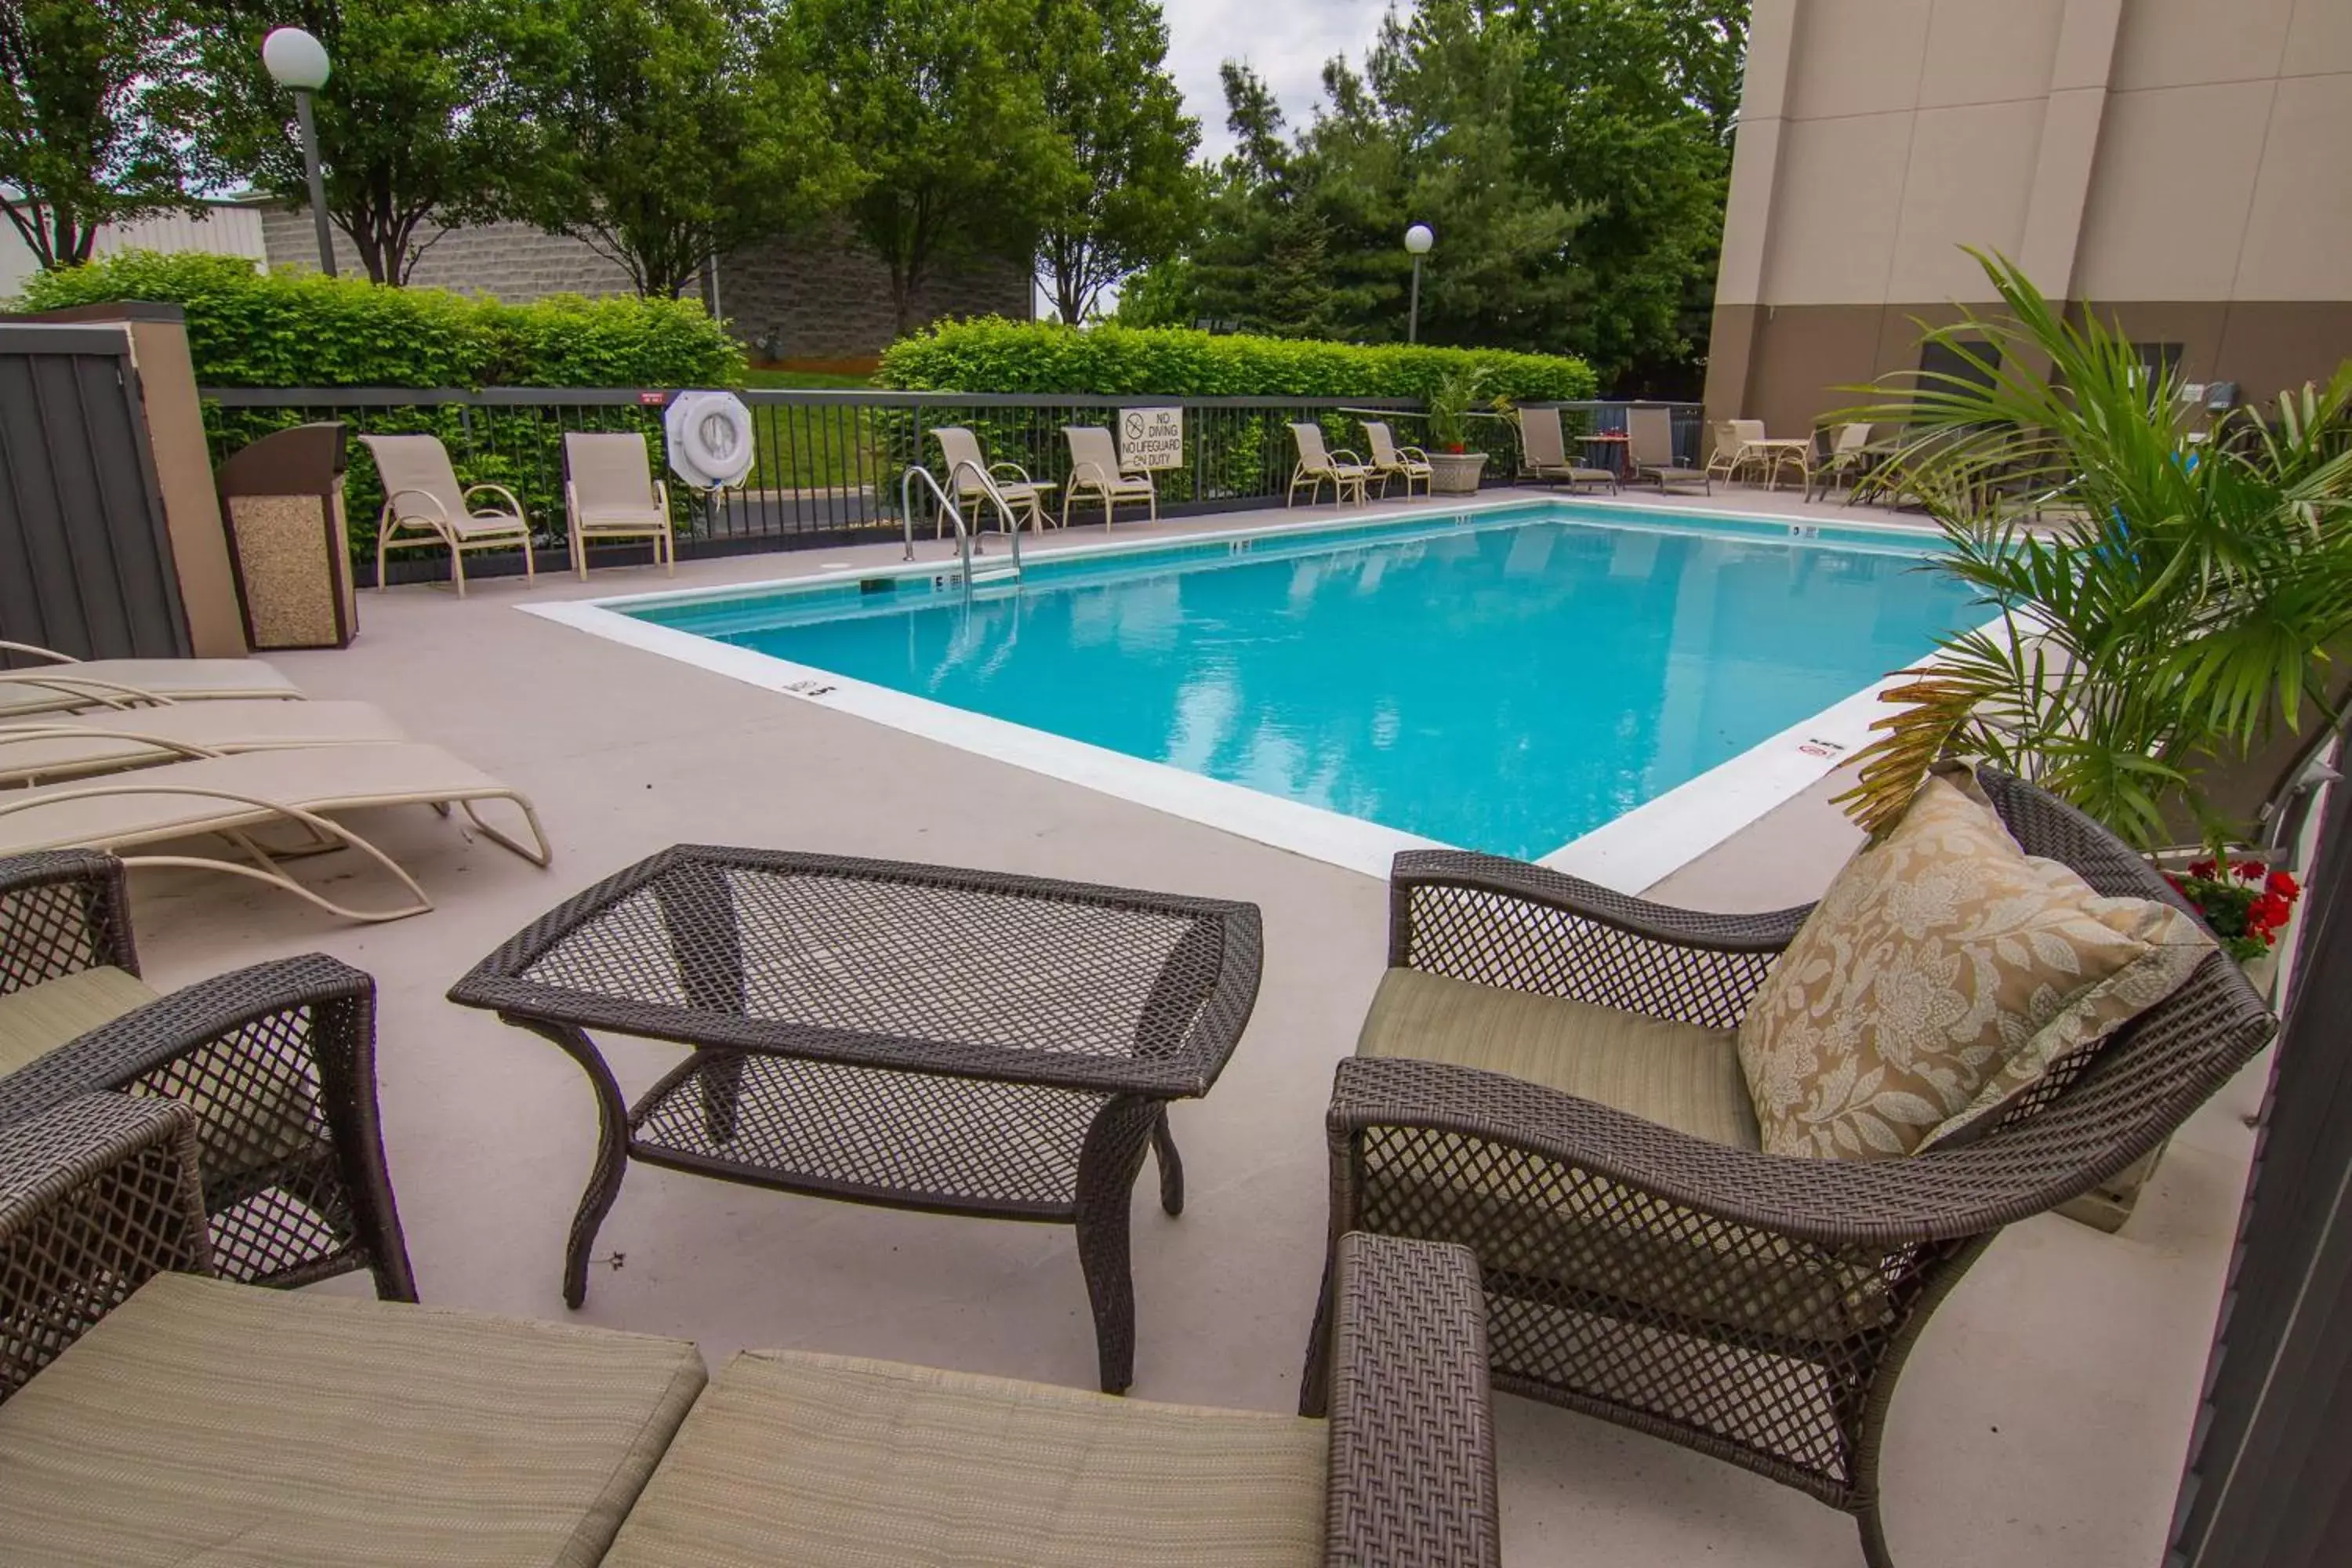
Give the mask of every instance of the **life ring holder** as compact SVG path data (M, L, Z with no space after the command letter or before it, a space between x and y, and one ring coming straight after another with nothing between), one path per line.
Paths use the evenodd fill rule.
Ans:
M666 444L671 470L690 488L709 491L740 486L751 472L757 458L751 410L733 393L722 391L686 391L673 396L665 413Z

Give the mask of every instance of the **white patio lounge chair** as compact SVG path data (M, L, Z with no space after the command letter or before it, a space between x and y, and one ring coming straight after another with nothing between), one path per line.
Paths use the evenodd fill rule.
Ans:
M1562 420L1558 408L1541 407L1519 409L1524 473L1543 483L1566 483L1572 489L1580 484L1606 485L1613 491L1621 489L1618 475L1608 469L1594 468L1572 461L1567 453Z
M1358 503L1368 500L1367 485L1372 471L1359 455L1343 448L1334 452L1327 449L1321 426L1312 421L1289 424L1298 455L1286 499L1286 508L1295 504L1296 490L1302 483L1310 486L1310 506L1317 503L1321 483L1329 482L1334 486L1335 504L1343 504L1351 491Z
M0 669L0 721L33 714L106 708L125 709L201 700L299 700L304 694L272 666L254 658L120 658L80 660L45 647L0 640L0 650L52 661L44 666Z
M571 562L581 582L587 579L587 545L593 541L644 539L651 542L656 561L675 575L675 541L666 482L654 477L646 437L637 432L602 433L567 432L564 437L567 517Z
M1628 410L1629 456L1635 479L1657 482L1662 491L1675 485L1696 484L1711 495L1711 476L1705 470L1678 464L1674 450L1671 413L1664 407L1634 407Z
M1073 464L1062 507L1061 526L1067 528L1073 503L1083 496L1098 497L1104 505L1107 532L1111 527L1116 504L1139 502L1149 505L1150 521L1157 521L1156 488L1149 470L1128 467L1119 457L1112 432L1097 426L1064 426Z
M344 919L373 922L407 918L434 907L419 884L385 852L328 814L384 806L427 804L445 815L457 805L483 836L541 867L552 856L532 805L519 791L436 747L413 742L280 749L200 758L98 779L88 779L0 794L0 856L69 847L116 852L127 866L192 866L261 880ZM405 887L414 902L387 910L361 910L339 903L299 883L279 866L279 857L336 847L352 847ZM246 860L185 853L122 856L122 850L212 835L225 837ZM484 822L476 805L493 799L509 801L520 810L530 830L530 845ZM272 852L252 837L255 830L287 823L309 830L310 842Z
M1709 480L1735 481L1742 472L1761 466L1767 458L1762 446L1766 439L1766 426L1761 420L1736 419L1717 422L1715 430L1715 447L1706 468Z
M1044 506L1045 495L1059 487L1053 482L1033 480L1024 467L1012 461L986 464L975 436L967 427L941 426L930 432L940 447L943 461L950 470L947 487L961 507L983 496L987 488L981 477L984 474L1011 509L1016 524L1025 515L1034 531L1042 532L1046 515ZM945 518L939 518L935 537L943 532Z
M51 714L0 723L0 786L14 786L149 766L203 754L230 754L289 747L391 742L408 739L391 717L369 703L355 701L290 701L256 700L211 701L84 714Z
M387 552L439 546L449 550L452 575L459 598L466 595L464 555L470 551L521 549L527 582L535 580L530 526L519 500L503 486L485 483L461 488L442 441L429 435L361 436L375 461L385 499L377 529L377 584L380 592L386 586L385 570ZM505 510L475 510L472 498L488 491L504 500Z
M1429 493L1433 468L1423 449L1414 446L1398 446L1387 423L1364 419L1363 426L1370 450L1369 466L1381 479L1384 499L1392 478L1403 479L1406 498L1412 497L1413 480L1420 479L1424 496Z

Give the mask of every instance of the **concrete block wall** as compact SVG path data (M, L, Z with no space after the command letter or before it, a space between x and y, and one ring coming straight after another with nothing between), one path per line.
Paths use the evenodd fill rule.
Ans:
M720 308L756 358L865 359L879 353L896 335L887 273L878 258L840 230L740 249L721 258L719 267ZM626 271L576 240L512 222L446 229L424 250L410 280L522 304L562 291L595 297L632 291ZM1033 309L1029 273L1022 263L986 259L939 267L917 295L917 320L993 313L1026 320ZM317 246L308 212L265 207L260 212L263 243L273 265L316 266ZM365 273L347 236L334 232L338 267L347 275Z

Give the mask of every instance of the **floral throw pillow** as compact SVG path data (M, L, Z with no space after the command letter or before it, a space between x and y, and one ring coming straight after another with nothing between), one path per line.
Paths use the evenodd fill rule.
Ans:
M1768 1152L1868 1160L1906 1155L1979 1135L2056 1067L2096 1044L2176 989L2214 947L2193 919L2160 901L2101 897L2067 867L2023 853L1964 768L1932 774L1901 820L1847 865L1765 980L1738 1028L1738 1053Z

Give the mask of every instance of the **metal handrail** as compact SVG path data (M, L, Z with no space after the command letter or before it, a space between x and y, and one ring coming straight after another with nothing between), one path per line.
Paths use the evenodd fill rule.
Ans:
M911 465L901 476L901 507L905 560L914 560L911 504L913 481L919 474L926 487L954 521L958 531L960 559L966 584L971 580L971 556L985 552L964 524L960 507L929 472L921 465ZM968 469L975 476L982 492L994 504L1011 541L1011 564L1016 577L1022 570L1019 519L988 471L968 458L959 460L950 469L947 484L960 488L960 476Z

